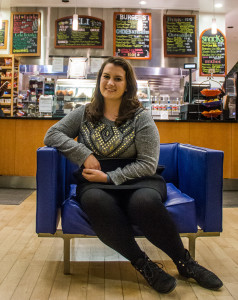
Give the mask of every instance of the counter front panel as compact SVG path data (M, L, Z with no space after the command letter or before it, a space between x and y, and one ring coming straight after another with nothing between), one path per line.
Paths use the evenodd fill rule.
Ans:
M59 120L48 119L28 119L0 118L0 175L11 176L36 176L36 150L40 147L44 145L43 141L46 131ZM159 121L155 123L160 133L160 139L161 143L168 143L177 142L215 149L224 151L224 178L238 178L238 123L202 122L187 122L177 121L168 122Z

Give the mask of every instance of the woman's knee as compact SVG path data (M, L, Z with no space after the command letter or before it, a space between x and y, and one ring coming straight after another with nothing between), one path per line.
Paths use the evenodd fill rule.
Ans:
M83 209L87 210L91 210L100 211L101 209L105 209L107 207L111 207L109 206L115 205L115 200L109 194L104 191L100 189L90 189L86 191L85 191L81 197L80 200L81 206L82 204Z
M151 212L160 208L164 206L162 202L162 198L160 194L160 193L153 189L147 188L143 189L140 189L134 192L130 198L129 205L128 203L128 208L132 213L135 211L145 213L146 211Z

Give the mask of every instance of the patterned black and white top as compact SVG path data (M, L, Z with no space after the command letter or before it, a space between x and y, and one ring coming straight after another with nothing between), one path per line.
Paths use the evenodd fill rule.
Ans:
M129 120L119 127L116 127L115 122L107 119L104 116L96 125L86 120L84 116L85 106L81 106L70 113L54 125L47 131L44 142L48 146L55 147L65 155L69 159L73 162L81 166L89 155L93 153L96 158L136 158L135 162L129 164L122 168L118 168L108 173L114 184L119 185L128 180L145 176L151 176L155 174L158 163L159 155L159 134L156 126L149 112L141 108L138 109L133 119ZM74 139L78 137L77 141Z

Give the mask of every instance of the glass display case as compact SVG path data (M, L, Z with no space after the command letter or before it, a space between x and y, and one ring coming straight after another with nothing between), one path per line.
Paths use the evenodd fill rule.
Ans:
M92 95L96 85L96 80L78 79L58 79L56 83L55 94L54 116L63 116L79 106L90 102Z
M141 102L144 107L149 110L151 110L151 103L150 90L148 81L137 80L137 84L138 90L137 94L138 98Z
M54 112L54 116L63 116L79 106L90 102L96 85L96 80L82 79L83 80L77 79L58 79L56 82L55 93ZM142 104L145 108L150 110L151 107L150 92L148 81L143 81L139 80L137 81L138 87L138 97Z
M225 121L226 120L232 120L237 121L238 119L238 71L236 71L232 73L227 75L225 81L225 86L224 84L225 89L224 104L224 110L223 112Z

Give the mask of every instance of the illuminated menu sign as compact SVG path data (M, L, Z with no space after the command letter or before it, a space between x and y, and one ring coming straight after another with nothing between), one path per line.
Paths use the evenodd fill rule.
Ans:
M182 16L178 15L164 15L164 56L169 57L193 57L197 56L197 51L196 30L196 15L186 15Z
M59 19L55 21L55 48L104 48L104 20L89 16L78 16L78 20L79 24L77 32L72 30L72 16Z
M114 12L114 27L113 44L113 48L114 56L120 56L124 58L131 59L151 59L151 13L146 13L138 14L140 13L118 12Z
M212 73L214 77L215 76L225 76L227 72L227 66L226 43L226 38L220 30L217 30L217 34L212 34L211 29L207 29L202 32L200 36L200 76L206 76Z
M11 53L16 55L25 56L40 56L40 13L12 13L11 20Z

